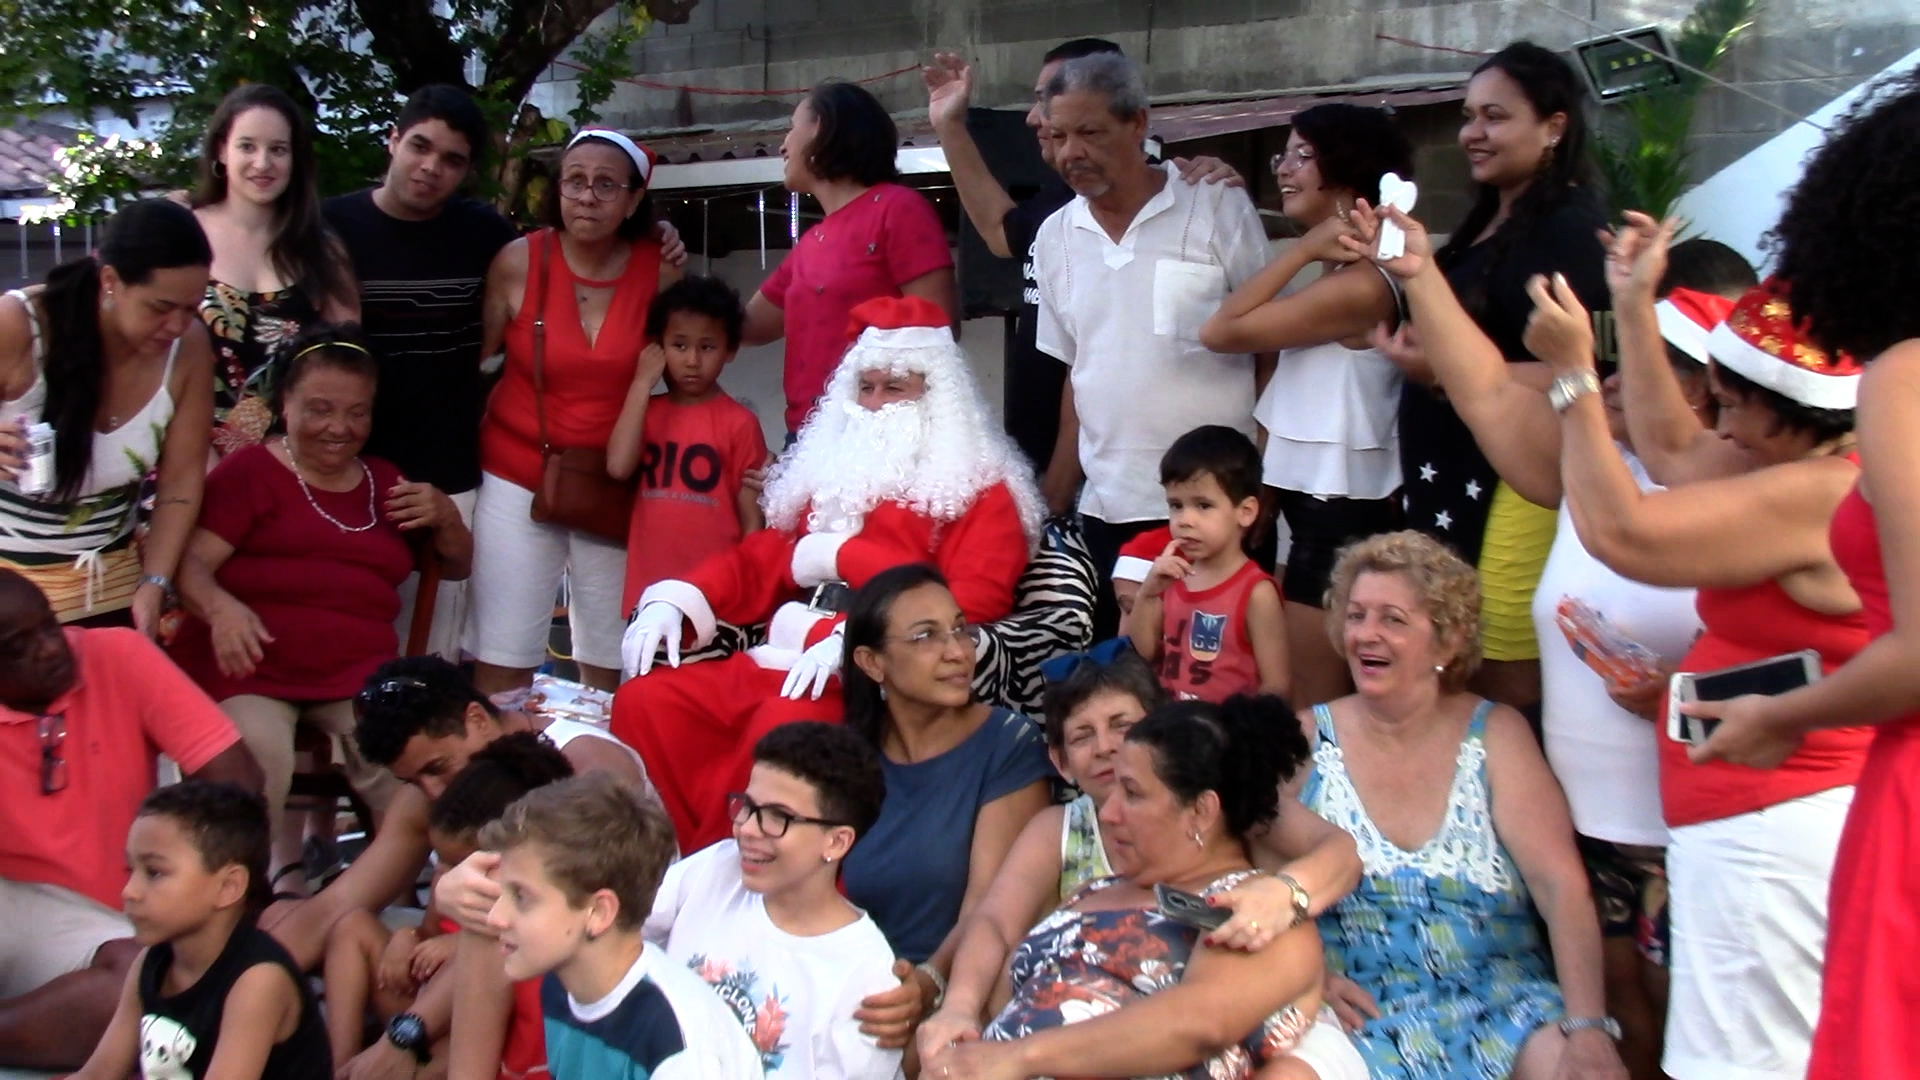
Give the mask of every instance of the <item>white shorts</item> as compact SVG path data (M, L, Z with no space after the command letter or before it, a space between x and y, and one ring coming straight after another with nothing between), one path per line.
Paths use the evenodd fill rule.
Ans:
M1324 1008L1315 1022L1286 1057L1312 1068L1320 1080L1368 1080L1369 1070L1362 1056L1341 1027L1330 1008Z
M437 590L425 653L456 663L460 662L467 617L469 581L441 581ZM395 624L397 636L403 651L409 642L420 576L416 571L400 587L401 610ZM478 494L476 490L449 495L466 526L472 529Z
M1829 887L1838 841L1855 789L1844 786L1736 817L1672 829L1667 856L1671 934L1671 985L1663 1071L1675 1080L1798 1080L1806 1075L1812 1032L1819 1013Z
M133 938L133 929L125 916L73 891L52 885L21 883L0 878L0 1000L9 1000L37 989L62 976L89 967L100 946L108 941Z
M567 528L534 522L530 516L533 492L491 474L483 474L474 515L474 553L464 647L480 662L507 668L536 668L546 660L553 609L563 575L568 583L573 659L587 665L618 670L621 665L620 645L625 626L620 608L626 565L625 548Z

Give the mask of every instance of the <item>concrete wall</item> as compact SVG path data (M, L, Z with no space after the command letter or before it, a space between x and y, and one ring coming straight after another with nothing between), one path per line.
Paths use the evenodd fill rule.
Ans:
M657 26L637 47L638 70L676 84L751 89L802 87L827 77L864 78L915 64L937 47L958 49L976 60L979 105L1014 106L1027 100L1042 53L1060 40L1081 35L1109 36L1146 64L1156 95L1204 91L1233 93L1341 84L1369 77L1468 69L1475 58L1446 50L1485 51L1522 36L1560 47L1607 29L1625 29L1656 21L1675 27L1693 6L1686 0L976 0L702 0L685 26ZM1754 28L1732 52L1719 74L1762 98L1804 115L1920 44L1920 4L1910 0L1765 0ZM777 118L791 109L792 98L763 99L683 94L626 86L607 109L608 121L632 128L659 129ZM1703 176L1762 142L1790 120L1759 102L1714 89L1701 110L1696 172ZM891 109L924 108L919 78L909 72L872 86ZM562 68L539 101L552 114L571 105L571 82ZM1438 47L1419 48L1387 40L1381 34Z

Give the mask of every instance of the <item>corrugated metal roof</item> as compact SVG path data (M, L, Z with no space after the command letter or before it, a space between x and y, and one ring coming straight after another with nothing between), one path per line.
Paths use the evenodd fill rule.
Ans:
M0 127L0 197L18 198L45 194L47 176L57 170L54 155L59 150L73 143L77 133L69 128L37 121L17 121L12 126Z

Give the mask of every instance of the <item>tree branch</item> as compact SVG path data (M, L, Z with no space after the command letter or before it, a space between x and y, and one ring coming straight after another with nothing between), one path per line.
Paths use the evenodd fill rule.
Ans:
M410 94L422 86L434 83L447 83L466 88L463 54L452 41L445 23L434 15L428 0L353 0L353 6L370 35L370 47L394 72L396 88L401 94Z

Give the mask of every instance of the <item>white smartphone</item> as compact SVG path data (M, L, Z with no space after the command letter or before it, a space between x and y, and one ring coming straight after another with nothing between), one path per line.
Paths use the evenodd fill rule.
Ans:
M1679 706L1700 701L1720 701L1751 694L1774 696L1808 685L1822 676L1818 651L1809 649L1709 672L1675 674L1670 681L1668 716L1668 735L1674 741L1695 746L1705 741L1719 724L1717 720L1696 718L1683 715Z

